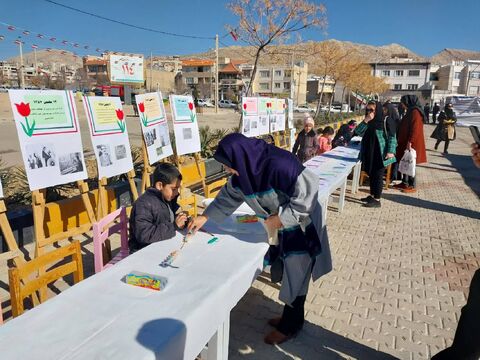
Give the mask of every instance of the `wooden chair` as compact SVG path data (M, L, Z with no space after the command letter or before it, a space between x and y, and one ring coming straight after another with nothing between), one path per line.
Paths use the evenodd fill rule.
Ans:
M109 214L97 222L93 224L94 263L96 274L106 268L110 267L129 255L128 238L128 221L126 207L121 207L121 208ZM106 248L105 244L111 235L116 233L120 234L121 246L119 253L114 258L109 261L105 261L106 256Z
M179 204L183 211L187 212L189 216L197 217L197 200L195 194L190 194L189 196L185 197L179 197L177 201L178 205Z
M205 188L205 197L208 198L212 198L216 196L224 185L227 183L227 178L223 178L206 185Z
M84 279L80 243L77 239L70 244L39 256L22 264L18 264L9 270L9 276L10 290L13 318L21 315L24 311L24 299L32 295L36 292L59 279L69 274L73 274L74 284ZM66 263L47 270L35 276L40 269L45 269L53 263L63 260L71 255L71 260Z
M391 164L386 167L385 182L385 187L384 185L385 190L389 189L389 184L390 186L391 180L392 164ZM359 184L362 187L365 180L365 178L368 178L368 174L364 171L361 171L360 179Z

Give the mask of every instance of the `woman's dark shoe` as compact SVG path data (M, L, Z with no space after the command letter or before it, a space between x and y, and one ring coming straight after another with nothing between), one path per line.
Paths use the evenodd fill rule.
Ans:
M410 186L402 190L402 192L407 193L415 193L416 191L416 189L412 186Z
M278 318L273 318L269 320L268 319L268 324L273 327L276 328L279 326L281 319L281 317L276 317Z
M381 203L380 200L376 200L372 198L373 199L369 202L361 206L368 208L379 208L381 207Z
M297 333L292 334L290 335L286 335L277 330L274 330L264 337L264 342L267 344L273 345L277 344L281 344L296 336Z
M437 150L438 150L438 148L439 144L435 144L434 149Z
M360 199L360 201L367 203L371 202L371 201L375 199L370 195L366 197Z
M393 188L398 190L402 190L408 187L407 184L402 182L403 183L398 184L393 186Z

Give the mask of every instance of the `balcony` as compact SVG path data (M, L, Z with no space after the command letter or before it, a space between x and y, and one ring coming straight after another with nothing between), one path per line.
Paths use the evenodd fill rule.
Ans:
M242 86L244 84L242 80L236 79L221 79L220 81L220 85L237 86Z

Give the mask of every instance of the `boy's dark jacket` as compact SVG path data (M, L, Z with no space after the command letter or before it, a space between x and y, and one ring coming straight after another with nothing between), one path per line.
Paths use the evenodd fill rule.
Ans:
M176 211L179 209L176 198L169 202L164 200L162 192L152 187L145 191L137 200L133 206L129 221L130 227L130 232L129 246L132 253L152 243L171 238L175 236L175 231L178 230L174 220Z

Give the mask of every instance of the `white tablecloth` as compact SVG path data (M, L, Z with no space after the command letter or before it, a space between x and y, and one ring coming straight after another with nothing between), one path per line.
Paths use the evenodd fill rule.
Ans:
M332 193L344 183L358 161L358 156L359 152L358 148L344 147L337 147L337 148L313 158L303 164L320 178L319 193L319 198L324 199L328 198Z
M179 233L174 239L153 244L132 255L110 268L83 281L53 298L0 327L0 359L129 359L194 359L218 328L229 315L230 311L244 295L262 269L264 255L268 248L264 235L253 236L245 234L232 235L221 234L217 243L208 245L207 241L213 237L200 231L187 244L172 265L179 268L163 268L158 265L170 252L179 248L182 237ZM159 292L125 284L121 279L131 271L139 271L167 277L169 282L165 290ZM209 229L215 231L216 227L210 224ZM251 226L263 226L257 223Z

